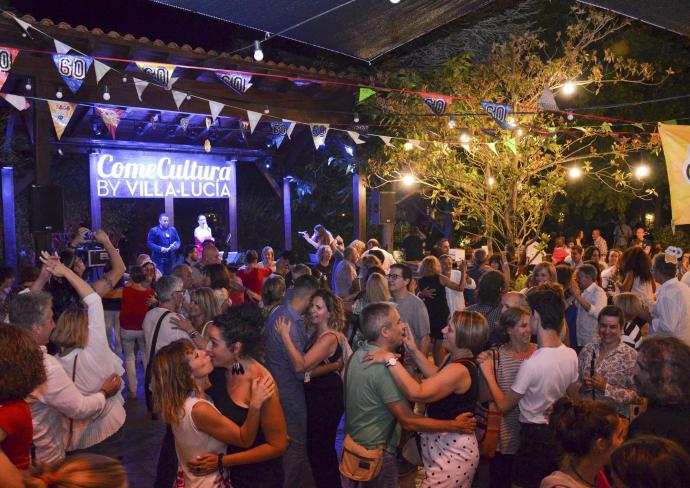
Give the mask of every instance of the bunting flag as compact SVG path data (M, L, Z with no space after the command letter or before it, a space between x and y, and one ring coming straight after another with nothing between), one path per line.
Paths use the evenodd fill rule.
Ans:
M0 88L1 90L8 77L13 66L14 61L19 51L20 50L12 48L4 47L0 47Z
M452 97L431 93L420 93L420 95L424 101L425 104L431 109L434 114L439 115L443 115L452 102Z
M29 31L27 31L31 28L33 28L31 24L15 16L13 16L14 19L17 23L23 30L25 35L27 35L30 37Z
M690 224L690 179L690 125L675 125L659 123L659 129L668 175L672 212L672 225Z
M63 79L68 87L73 93L77 92L85 79L88 71L93 61L93 58L86 56L62 54L52 54L53 61Z
M361 134L367 133L369 130L369 125L363 124L354 124L351 126L352 130L359 132Z
M113 140L115 139L116 130L119 124L121 116L124 111L123 109L111 108L99 107L95 107L95 108L101 117L107 128Z
M291 124L288 122L270 122L272 130L274 144L276 145L276 148L279 148L283 141Z
M209 106L211 114L212 120L213 121L215 121L218 116L225 106L224 104L215 101L209 100Z
M254 134L253 133L258 123L262 116L262 113L247 110L247 114L249 122L250 133Z
M481 101L480 104L484 109L499 125L503 129L509 129L510 127L506 122L506 118L511 110L510 106L503 104L495 103L491 102Z
M179 110L182 103L186 98L186 93L176 90L172 90L171 92L175 103L178 110Z
M206 117L205 120L205 124L206 130L208 130L210 129L213 122L213 121L210 117Z
M486 143L486 145L492 152L498 156L498 153L496 147L496 143L494 142L488 142L490 143Z
M359 90L358 103L362 102L377 93L373 90L368 88L360 88Z
M284 119L281 120L284 122L290 123L289 124L289 126L287 130L287 137L291 139L291 135L296 125L296 122L290 120Z
M382 140L385 145L389 147L396 147L390 142L392 138L391 136L383 136L379 135L378 137Z
M513 154L517 154L516 138L512 138L504 141L505 146L509 148L513 153Z
M180 119L179 124L180 122L180 126L184 132L186 132L189 124L190 118L191 117L187 116Z
M144 91L147 87L149 83L149 82L136 78L133 77L133 82L134 80L135 87L139 100L142 101L142 95Z
M548 111L560 111L552 91L548 88L545 88L542 93L538 101L538 106L541 110Z
M325 140L329 129L329 124L310 124L311 133L316 150L317 149L325 144Z
M174 81L172 75L175 69L175 65L163 63L143 62L136 62L137 67L144 73L152 78L160 85L166 87L170 87Z
M67 54L72 48L68 45L56 39L54 39L54 43L57 53L62 54Z
M54 101L48 100L47 102L50 110L51 116L58 140L60 140L63 133L75 111L77 104L61 101Z
M252 74L234 71L216 71L215 73L218 79L238 94L243 95L252 85L251 80Z
M362 144L366 143L366 141L361 139L359 133L355 131L347 131L348 134L352 139L355 144Z
M10 104L18 110L21 111L28 109L31 105L26 99L25 97L11 94L4 94L0 93L0 96L6 100Z
M101 80L107 73L111 68L107 65L98 60L94 60L94 66L97 84L99 84Z

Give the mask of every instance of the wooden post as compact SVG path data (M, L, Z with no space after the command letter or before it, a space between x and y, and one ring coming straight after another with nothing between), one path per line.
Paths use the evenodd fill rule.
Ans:
M291 210L291 192L290 183L291 179L288 177L283 177L283 208L284 230L284 250L288 251L292 249L292 233Z
M353 201L353 229L354 239L366 241L366 187L365 183L364 170L360 168L357 173L353 173L352 179Z
M53 128L48 106L46 101L36 100L33 102L34 112L33 120L35 159L35 183L41 185L51 183L51 152L49 142L49 138ZM46 232L36 232L34 236L35 248L37 257L42 250L49 250L50 242L50 235ZM52 99L55 93L50 84L42 80L36 79L36 93L37 97ZM57 231L64 231L64 228Z
M5 265L17 269L17 264L16 230L15 213L14 184L14 176L13 167L4 167L1 169L2 181L3 230L4 240L4 259Z
M99 154L98 150L90 153L89 160L90 195L91 224L91 228L95 230L101 228L101 199L98 194L96 169L97 161Z
M230 195L228 198L228 231L230 234L230 251L238 251L237 219L237 174L236 170L237 158L234 157L226 162L230 166L231 177L229 185L230 187Z

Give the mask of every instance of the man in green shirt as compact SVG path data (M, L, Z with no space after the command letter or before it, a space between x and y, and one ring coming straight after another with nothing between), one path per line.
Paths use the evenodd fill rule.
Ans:
M395 358L384 364L374 364L368 363L364 366L363 357L367 352L382 350L394 353L401 345L406 324L401 320L395 304L387 302L379 302L366 305L361 315L362 332L367 340L366 344L354 354L347 368L345 384L346 433L356 442L367 449L374 449L386 445L382 468L377 477L370 481L358 484L352 481L350 485L371 488L398 488L397 465L395 455L400 436L400 427L410 431L433 432L474 432L475 420L471 414L463 414L452 420L440 420L419 416L413 413L409 403L398 389L389 373L385 369L395 364Z

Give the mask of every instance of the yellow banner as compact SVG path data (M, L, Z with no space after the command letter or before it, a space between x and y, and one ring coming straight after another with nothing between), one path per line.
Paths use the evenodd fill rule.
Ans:
M672 213L672 221L674 225L690 224L690 126L663 124L659 122L659 131L666 161L670 190Z

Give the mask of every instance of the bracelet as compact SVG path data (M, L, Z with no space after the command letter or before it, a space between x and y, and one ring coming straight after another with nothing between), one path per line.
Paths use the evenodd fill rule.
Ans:
M218 470L221 474L223 471L223 454L224 453L220 452L218 454Z
M193 339L201 335L200 334L197 330L196 330L194 330L188 333L188 334L191 339Z

